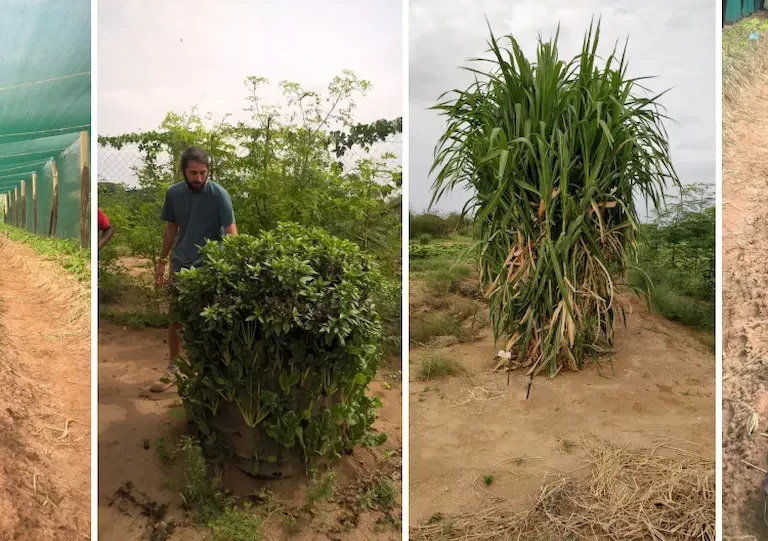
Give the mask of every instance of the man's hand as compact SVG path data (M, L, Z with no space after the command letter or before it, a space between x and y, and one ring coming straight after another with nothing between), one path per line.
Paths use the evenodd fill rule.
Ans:
M165 273L165 260L160 260L157 264L156 270L156 274L155 278L157 286L162 286L166 284Z

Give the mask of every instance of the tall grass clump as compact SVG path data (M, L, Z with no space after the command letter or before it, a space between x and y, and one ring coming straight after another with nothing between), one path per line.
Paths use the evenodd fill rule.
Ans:
M619 308L614 287L614 275L626 275L637 249L638 215L633 195L641 196L656 209L662 207L666 182L681 187L671 161L659 95L647 97L637 78L627 77L626 46L620 57L615 50L598 66L599 23L586 31L581 52L568 62L559 59L557 45L559 31L551 42L539 41L535 61L527 59L513 36L507 36L510 48L503 48L492 34L489 42L492 58L474 60L492 64L488 71L466 68L475 73L475 83L434 106L447 120L446 128L437 145L432 171L438 171L434 182L432 204L455 187L472 188L473 195L463 212L474 214L482 283L489 298L495 339L504 338L507 346L533 375L544 369L552 376L562 368L580 369L585 359L612 351L613 327Z

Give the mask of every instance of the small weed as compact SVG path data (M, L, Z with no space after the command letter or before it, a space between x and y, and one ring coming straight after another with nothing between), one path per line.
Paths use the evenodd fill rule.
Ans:
M483 482L486 486L490 486L494 481L494 476L489 474L483 477Z
M432 515L428 521L427 524L432 524L440 522L444 519L442 513L438 512Z
M389 529L393 529L396 531L400 531L402 523L400 519L387 512L383 517L377 520L374 527L375 531L384 531Z
M336 477L335 472L330 471L320 475L317 471L313 471L313 474L305 496L305 510L312 511L317 502L328 500L333 497L336 489Z
M154 441L156 452L158 456L163 463L167 463L171 461L173 457L173 452L168 450L167 441L162 437L157 437Z
M514 458L514 462L516 466L520 467L521 466L527 461L527 457L523 455L521 455Z
M259 513L262 517L279 516L282 527L287 533L293 534L299 531L299 522L297 516L297 509L288 506L278 501L270 490L266 488L262 488L258 493L251 495L251 499L258 505Z
M234 506L234 500L223 492L220 475L211 473L199 442L187 436L183 436L177 447L177 453L184 458L184 478L179 491L184 502L186 508L199 523L207 524L216 518L228 508Z
M560 449L564 452L569 454L573 452L577 445L575 442L566 438L557 438L560 445Z
M211 520L208 525L214 531L210 541L260 541L262 538L261 525L261 519L247 508L233 507L226 507L222 513Z
M281 521L282 527L285 532L289 534L297 534L300 530L300 524L296 516L290 513L283 513Z
M359 502L360 506L367 509L375 509L384 511L388 511L393 509L396 503L396 490L392 481L388 478L382 477L377 480L374 484L367 488L360 497Z
M431 355L422 359L419 367L418 374L419 379L424 380L428 380L441 377L454 376L463 370L463 366L456 360L451 358Z

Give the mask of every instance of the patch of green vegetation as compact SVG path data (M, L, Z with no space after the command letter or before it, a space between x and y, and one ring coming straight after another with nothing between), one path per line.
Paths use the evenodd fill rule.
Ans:
M715 304L698 300L681 294L671 285L665 282L665 276L656 276L651 294L651 303L654 309L666 318L703 331L714 333L715 317ZM635 282L640 283L639 277Z
M409 261L418 261L424 259L428 259L440 257L451 256L455 257L460 256L469 249L469 244L464 242L429 242L417 241L409 243Z
M246 507L226 507L222 513L210 521L209 526L213 531L210 541L260 541L263 536L261 529L262 519L252 512Z
M768 19L758 15L754 15L722 28L722 64L723 86L726 87L741 75L750 71L749 67L752 61L765 54L762 50L764 42L768 37ZM751 40L750 35L754 32L758 32L758 40Z
M454 315L462 320L467 320L477 315L478 312L483 311L488 311L479 303L471 299L457 296L451 299L447 309L448 313Z
M175 449L169 449L167 440L163 437L159 437L155 439L155 449L158 456L160 460L164 463L170 462L173 458Z
M400 518L392 515L390 512L386 512L383 517L382 517L376 521L374 528L377 531L392 529L396 531L401 531L402 523Z
M81 282L90 283L91 273L90 249L81 248L79 240L40 236L0 222L0 233L7 233L10 239L27 245L43 258L56 263L72 274Z
M436 355L429 355L421 360L418 371L418 378L421 380L429 380L443 377L447 377L456 375L462 371L463 367L460 362L452 358L444 357Z
M332 471L326 472L322 474L315 470L312 474L312 478L307 489L305 497L305 510L312 511L318 502L326 501L333 497L336 489L336 474Z
M444 238L458 234L467 235L471 233L472 223L468 217L462 217L460 213L455 212L447 214L427 213L415 214L411 213L409 216L410 223L409 232L412 239L433 238Z
M471 273L471 268L467 265L463 264L459 264L451 267L446 267L434 270L428 271L424 274L424 279L428 287L433 291L442 294L447 292L451 283L455 281L461 281L468 277Z
M392 510L396 504L397 492L394 484L391 479L385 477L381 477L364 491L359 500L359 505L366 509L386 511Z
M165 463L180 457L183 462L183 478L177 487L187 511L198 525L210 528L211 532L210 541L260 541L262 537L261 525L263 519L248 506L238 506L234 497L223 490L221 476L211 470L199 442L187 436L183 436L172 449L164 438L156 438L155 444L158 455Z
M167 313L162 313L146 310L142 310L122 311L108 307L100 309L100 318L119 324L139 328L147 327L154 328L163 328L169 326L169 317Z
M715 228L714 186L701 184L684 186L681 199L669 207L666 212L656 217L653 222L642 226L643 240L638 255L638 267L629 273L629 281L635 287L644 291L649 285L651 307L665 317L714 336L715 324Z
M398 363L401 357L402 341L402 283L399 277L396 279L384 279L374 301L382 324L382 352L385 359L396 357Z
M182 497L186 508L199 523L209 524L213 520L234 504L232 498L223 492L220 475L210 470L200 443L186 436L181 439L177 448L178 455L182 457L184 465L184 477L179 491Z
M490 486L494 481L494 476L490 474L483 476L483 482L486 486Z
M438 512L432 515L428 521L427 524L432 524L440 522L444 519L442 513Z
M440 255L419 259L410 259L409 253L409 271L412 273L422 273L446 269L458 268L458 270L454 269L456 273L454 276L461 278L467 276L471 271L471 266L467 263L458 261L457 255Z
M441 336L453 336L460 342L469 342L476 336L476 329L463 326L463 320L456 316L443 312L430 314L423 317L414 318L409 331L410 335L410 340L413 345L428 345L433 338Z

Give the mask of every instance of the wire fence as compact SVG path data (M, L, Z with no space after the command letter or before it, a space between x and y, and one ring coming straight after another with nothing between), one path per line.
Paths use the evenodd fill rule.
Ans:
M100 145L98 156L98 182L105 182L121 184L134 188L139 187L139 173L145 164L138 144L126 144L119 150L108 146ZM367 150L358 147L354 147L346 151L342 157L337 159L345 171L354 170L359 160L370 159L382 160L387 171L399 170L402 164L402 134L396 134L389 137L385 141L375 143ZM166 153L160 155L157 161L158 166L171 169L170 155ZM381 179L385 180L391 177L382 172ZM174 170L178 170L178 164L174 166Z

